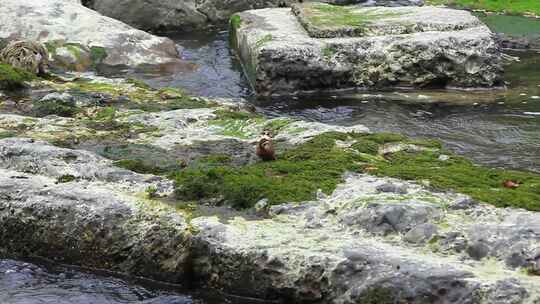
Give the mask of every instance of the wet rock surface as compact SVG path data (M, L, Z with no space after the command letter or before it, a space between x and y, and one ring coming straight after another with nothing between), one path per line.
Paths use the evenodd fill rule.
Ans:
M496 44L489 29L469 13L440 8L358 8L352 7L341 13L350 15L359 14L374 14L380 17L371 16L365 26L354 27L344 26L336 20L337 28L307 27L308 32L334 37L345 36L360 36L355 38L316 39L310 36L299 18L287 8L255 10L239 13L237 25L232 28L235 48L242 61L247 76L258 95L285 95L322 90L331 90L351 88L372 88L392 86L434 87L487 87L501 85L502 60ZM418 21L400 23L400 19L409 18L416 15L428 14L419 20L435 20L424 25ZM324 12L328 5L307 3L301 6L306 11L320 6ZM440 29L432 32L422 32L423 28ZM450 20L445 18L449 15L455 16Z
M190 242L186 229L187 224L183 216L166 205L148 203L144 197L137 194L152 185L161 191L170 191L171 184L157 177L142 176L126 170L113 167L110 162L87 152L59 148L28 139L4 139L0 145L2 151L0 211L2 249L16 256L42 256L61 262L114 271L166 281L178 282L186 275Z
M267 298L282 296L292 301L311 301L339 303L356 303L360 302L391 303L402 301L409 303L422 303L426 301L441 303L531 303L539 299L537 277L524 275L515 265L509 264L498 254L479 260L468 252L442 248L443 236L491 223L508 232L527 226L529 231L518 233L522 246L510 246L508 239L501 239L497 230L483 229L484 235L465 234L465 243L474 242L476 237L499 240L499 244L506 243L507 254L538 249L538 226L518 219L529 216L538 220L536 213L478 205L466 211L446 211L444 206L464 198L459 195L432 192L418 185L410 184L408 194L380 194L376 188L394 180L352 174L331 196L302 208L280 209L279 214L268 220L250 221L238 218L222 224L217 218L197 218L192 221L200 232L195 237L195 273L202 279L227 290L236 290L253 295L263 295ZM392 212L384 212L387 222L398 222L382 236L373 225L359 225L350 218L361 220L371 213L373 203L395 210L394 206L406 206L414 216L399 216ZM428 216L425 208L441 211L435 216ZM400 220L408 225L399 226ZM411 204L411 196L417 203Z
M373 302L378 303L423 303L427 301L445 303L532 303L537 299L540 232L538 213L516 209L496 209L459 194L437 192L424 186L395 179L349 173L333 193L318 191L314 201L273 206L263 199L252 210L231 212L208 205L204 213L177 208L174 201L163 201L158 197L170 197L174 186L167 177L138 173L118 167L116 161L139 155L137 159L184 160L186 166L196 165L199 159L219 153L227 155L235 166L256 163L255 143L261 132L270 127L277 131L273 139L280 148L298 146L325 132L368 133L368 129L360 125L346 127L280 118L268 120L252 112L252 107L237 100L216 99L206 107L147 112L115 104L119 108L105 121L112 126L129 126L145 132L122 131L120 135L111 134L115 129L92 129L91 116L60 117L53 115L30 117L21 114L0 114L0 126L4 132L16 133L0 140L0 237L2 252L18 256L40 256L66 263L116 271L171 282L195 281L236 295L293 302L341 303ZM87 101L95 92L75 93L58 84L43 82L36 101L63 100L90 110L97 105ZM164 102L151 94L174 95L162 92L135 90L131 84L116 80L107 83L126 93L122 102L128 104L143 96L140 101ZM69 148L52 145L67 136L78 138L78 143ZM384 146L397 154L403 146L418 152L418 145L390 145ZM335 145L340 149L348 149L353 143L343 140ZM108 99L119 99L111 89Z
M245 10L287 6L300 1L292 0L259 0L255 1L237 0L225 0L179 1L175 0L159 1L153 0L149 1L133 0L90 0L83 4L101 13L127 23L135 27L145 30L164 30L168 29L186 31L211 27L223 27L233 14ZM424 0L329 0L324 2L343 4L359 4L367 6L397 6L422 5Z
M104 16L77 3L58 0L31 1L27 0L5 0L0 7L0 15L7 21L0 30L0 38L12 40L27 39L49 42L49 47L54 59L59 62L59 66L76 66L74 60L80 61L81 69L86 65L91 65L91 59L95 60L94 64L136 66L143 64L175 64L179 62L179 56L175 44L169 39L155 36L133 28L119 21ZM63 45L70 42L72 45ZM55 52L57 45L59 49ZM77 48L73 52L69 51Z

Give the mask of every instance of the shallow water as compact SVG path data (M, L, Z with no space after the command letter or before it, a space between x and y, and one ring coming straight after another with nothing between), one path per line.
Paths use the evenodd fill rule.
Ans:
M147 304L238 304L261 303L247 300L230 299L201 290L187 290L183 293L172 287L155 283L129 281L104 275L94 274L78 271L74 269L56 265L39 266L35 264L5 259L0 259L0 303L5 304L124 304L128 303Z
M271 102L258 103L262 112L272 116L288 116L334 124L348 125L363 124L375 131L391 131L413 136L439 139L456 152L469 156L477 162L495 167L516 168L540 172L540 54L535 52L509 52L513 56L519 57L520 61L507 67L506 79L509 90L490 90L475 92L449 91L414 91L364 92L339 96L328 96L306 97L299 100L278 99ZM192 94L219 97L238 97L251 98L249 87L242 75L240 65L230 52L226 31L204 35L171 35L183 48L184 58L197 64L197 69L167 76L153 77L140 74L131 74L131 76L141 79L156 87L170 86L183 88ZM510 21L502 20L511 24L518 22L527 30L528 36L535 27L540 34L540 21L521 17L512 17ZM508 16L490 16L491 23L499 27L497 17L504 18Z

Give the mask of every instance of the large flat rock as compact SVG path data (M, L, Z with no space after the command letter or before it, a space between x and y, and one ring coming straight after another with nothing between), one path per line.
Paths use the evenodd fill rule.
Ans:
M0 6L0 16L4 21L0 29L0 38L12 40L17 39L30 39L44 42L61 41L80 44L89 48L96 47L104 49L106 56L101 63L114 66L118 65L137 66L143 64L162 64L179 62L179 54L173 41L167 38L158 37L133 28L119 21L103 16L98 13L72 1L56 0L42 0L38 1L26 0L4 0Z
M500 209L475 203L460 195L435 193L423 187L398 180L351 174L342 185L329 197L321 197L318 201L301 205L276 206L271 209L272 219L248 220L238 217L228 221L220 221L217 217L197 218L191 221L199 232L194 238L194 273L201 279L218 288L248 296L256 296L271 300L286 299L287 303L420 303L536 303L540 298L540 281L537 276L525 274L522 268L528 263L536 264L539 258L540 242L539 214L522 210ZM512 264L513 257L525 264ZM485 252L482 257L475 254L480 251Z
M190 243L187 223L183 215L167 205L147 200L141 193L145 187L153 185L159 189L164 181L159 178L152 179L123 169L113 167L111 162L87 152L55 147L43 142L26 139L14 138L0 140L0 237L1 249L11 256L32 257L39 256L60 262L113 271L165 281L178 283L185 279L188 271ZM62 178L70 175L69 179Z
M161 30L165 29L177 31L186 31L225 25L232 14L251 9L258 9L288 5L298 2L297 0L187 0L181 1L177 0L86 0L86 5L107 16L117 19L144 30ZM422 5L424 0L329 0L324 2L347 4L358 3L369 6L377 5L384 6Z
M436 7L418 7L394 8L374 7L368 8L333 6L322 4L304 4L293 9L283 8L246 11L235 16L231 21L233 46L239 54L246 74L258 95L287 95L297 93L307 93L320 90L331 90L361 88L414 87L448 87L471 88L499 86L502 81L502 64L500 52L490 30L475 17L466 12Z
M482 26L482 22L467 11L439 8L430 6L422 7L374 7L352 6L338 6L321 3L306 3L293 5L293 12L298 18L300 22L306 29L311 37L320 38L357 37L409 34L423 32L434 32L457 31Z

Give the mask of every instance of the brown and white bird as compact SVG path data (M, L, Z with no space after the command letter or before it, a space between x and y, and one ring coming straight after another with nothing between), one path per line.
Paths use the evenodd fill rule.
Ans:
M269 161L276 160L275 153L272 136L270 132L268 131L263 131L259 140L257 144L256 153L256 155L260 157L263 161Z

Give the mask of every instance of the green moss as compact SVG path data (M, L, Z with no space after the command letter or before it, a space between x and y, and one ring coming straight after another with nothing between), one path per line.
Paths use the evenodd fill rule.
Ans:
M0 131L0 139L15 137L17 136L17 133L12 131Z
M153 88L152 87L148 85L148 84L141 80L132 78L128 78L127 80L126 78L126 83L132 84L134 86L138 88L149 90Z
M284 118L282 119L274 119L265 124L263 128L266 130L270 131L273 136L276 136L280 131L288 126L293 122L291 119Z
M96 65L97 65L103 62L106 58L108 56L106 51L105 48L101 47L94 46L90 48L90 56L93 64Z
M177 185L176 194L179 199L186 200L197 200L211 198L222 198L228 204L238 208L249 208L262 198L267 198L270 204L278 204L286 202L297 202L314 199L314 195L318 189L322 189L325 193L330 193L342 179L342 174L347 170L354 170L355 164L358 160L354 154L345 151L335 146L335 139L347 139L350 135L339 133L327 133L316 137L306 143L286 152L273 162L262 162L237 168L230 166L216 166L209 168L192 168L178 172L174 177Z
M7 90L13 90L23 88L25 82L30 81L36 78L36 76L30 73L20 69L10 66L12 65L4 64L0 63L0 89Z
M273 40L273 38L271 34L268 34L257 40L255 44L255 48L259 48L263 46L265 44Z
M395 298L393 294L393 289L377 287L375 288L371 288L366 291L364 291L358 300L358 303L367 304L392 304L397 303Z
M131 85L93 82L86 80L81 80L62 85L56 85L58 90L67 89L75 93L97 93L108 94L115 98L123 96L128 97L129 101L120 103L114 106L130 109L139 109L144 111L153 112L182 109L206 108L214 106L216 104L205 99L191 97L181 90L172 88L165 88L158 90L154 89L140 81L128 79L126 82Z
M66 44L65 46L74 57L76 58L77 62L81 62L82 58L81 53L81 46L77 44Z
M73 181L77 179L75 176L71 175L63 175L57 178L57 183L68 183Z
M42 117L50 115L55 115L63 117L72 117L76 115L80 110L75 104L69 101L55 100L50 100L46 101L35 101L32 108L34 115L39 116L37 117Z
M540 211L540 175L531 173L509 170L493 169L477 166L465 158L453 155L446 161L438 160L441 154L451 155L450 151L444 154L439 151L424 151L415 153L407 152L398 152L387 157L387 161L377 164L378 169L374 174L400 178L408 180L428 180L433 187L443 190L452 190L469 195L475 199L489 203L499 207L513 207L524 208L529 210ZM504 188L503 183L507 180L513 180L522 183L517 189Z
M230 24L233 29L237 29L240 28L242 21L240 16L235 14L230 19Z
M249 112L240 111L218 110L213 113L217 115L217 117L209 122L210 125L219 126L221 129L221 135L222 135L246 139L256 135L260 132L265 121L263 117L257 114Z
M252 119L259 118L263 117L258 114L249 112L241 111L235 111L225 110L219 109L221 110L217 110L213 113L217 116L216 120L220 121L233 120L247 120Z
M62 42L60 41L48 41L44 43L44 44L49 54L54 57L56 54L56 49L62 45Z
M227 164L231 162L232 160L230 156L225 154L212 154L199 158L198 161L199 164L212 165L214 166L219 165Z
M222 199L225 203L238 208L249 208L260 199L267 198L271 204L312 200L318 188L327 193L331 193L342 180L343 173L347 171L365 172L381 176L389 176L408 180L429 181L432 187L441 190L451 190L466 194L478 200L501 207L517 207L540 212L540 175L526 172L486 168L476 165L462 157L440 149L440 143L432 140L412 140L400 135L388 133L370 134L350 134L332 132L319 135L307 142L278 155L276 161L268 162L260 162L241 167L218 163L217 165L190 168L176 173L173 177L176 181L176 195L180 200ZM413 143L426 149L415 152L401 152L391 153L383 157L378 154L383 145L392 142ZM516 190L503 187L504 180L514 180L522 183ZM356 141L349 150L336 147L335 141ZM441 154L450 155L449 160L439 160Z
M150 186L148 186L145 190L146 196L151 199L157 197L157 192L158 190L156 186L152 185Z
M440 4L462 7L460 8L481 9L496 12L501 12L515 14L534 13L532 14L540 15L540 2L536 0L428 0L427 3L431 5L442 5Z
M123 159L125 160L114 161L114 165L118 167L124 168L128 170L143 174L153 174L157 175L164 174L166 171L161 168L157 167L153 165L151 160L147 161L139 159Z
M373 21L385 18L402 15L397 13L380 13L375 9L373 9L358 11L356 6L349 6L333 5L321 3L307 3L303 4L302 8L307 18L307 22L312 25L318 27L327 27L331 28L346 27L355 27L360 28Z
M324 58L328 60L329 59L334 56L337 52L337 50L336 48L327 46L322 49L322 54Z

